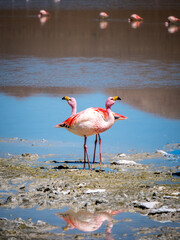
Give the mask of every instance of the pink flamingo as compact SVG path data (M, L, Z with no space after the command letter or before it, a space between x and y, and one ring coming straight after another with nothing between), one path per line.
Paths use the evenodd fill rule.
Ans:
M105 12L101 12L100 11L99 16L104 19L109 17L109 15Z
M174 25L172 24L176 24L180 23L180 19L173 16L169 16L167 21L165 23L166 28L167 27L171 25L171 24Z
M39 18L43 17L47 17L51 14L50 13L44 10L40 10L39 14L38 15Z
M143 21L143 18L136 14L132 14L128 20L128 22L137 21Z
M173 16L169 16L168 18L168 22L174 24L180 22L180 19Z
M64 100L66 100L69 105L70 105L72 109L71 116L75 114L76 114L77 108L77 104L76 99L72 97L65 96L61 99ZM95 163L96 148L97 142L97 135L99 139L99 148L101 151L101 139L99 134L96 134L94 147L93 164ZM108 117L107 113L105 108L97 108L93 107L94 111L96 111L98 109L99 111L102 115L104 119L107 119ZM128 118L124 116L117 113L111 112L113 113L115 122L119 120L124 120ZM101 152L100 150L100 164L102 163Z
M113 97L109 97L106 102L106 110L107 118L104 118L100 109L98 108L89 108L85 110L75 114L71 116L66 120L61 123L56 125L55 127L58 128L64 127L65 128L72 133L82 137L84 137L84 167L85 169L86 158L87 156L88 165L90 170L90 167L89 159L86 142L87 141L87 137L92 135L101 133L111 128L114 123L114 116L111 110L111 106L118 100L122 100L117 96ZM101 155L101 147L100 149L100 157ZM101 146L101 142L100 140L100 144Z

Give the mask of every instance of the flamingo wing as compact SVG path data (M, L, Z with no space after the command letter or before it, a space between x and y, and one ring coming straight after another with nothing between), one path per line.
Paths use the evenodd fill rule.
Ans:
M106 118L107 120L108 116L107 112L105 108L100 108L96 107L98 108L93 108L94 110L98 112L102 115L105 120ZM120 114L112 112L114 116L116 122L118 120L124 120L128 118Z

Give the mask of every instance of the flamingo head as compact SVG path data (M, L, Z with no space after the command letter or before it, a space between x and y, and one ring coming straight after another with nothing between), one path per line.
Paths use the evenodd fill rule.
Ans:
M66 96L65 95L62 99L62 100L66 100L68 103L72 108L75 107L76 107L76 102L75 98Z
M113 96L115 97L109 97L106 102L106 108L110 108L117 100L121 100L121 98L117 96Z

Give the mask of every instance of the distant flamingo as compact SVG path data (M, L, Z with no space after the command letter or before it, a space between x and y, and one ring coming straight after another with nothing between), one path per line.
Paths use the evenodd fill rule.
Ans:
M180 22L180 19L173 16L169 16L168 18L168 22L173 24L178 23Z
M180 23L180 19L177 18L173 16L169 16L167 21L165 22L165 26L168 27L175 25L173 26L175 26L179 24ZM171 31L170 33L172 33Z
M75 114L76 114L77 108L77 104L76 99L72 97L65 96L61 99L64 100L66 100L70 106L71 106L72 110L71 116ZM99 139L99 149L101 150L101 143L101 139L99 134L96 134L95 140L94 151L93 159L93 163L95 163L96 146L97 144L97 135ZM102 115L104 119L108 119L108 116L105 108L97 108L93 108L95 112L98 109L99 111ZM124 116L117 113L111 112L113 113L115 122L119 120L124 120L128 118ZM101 155L101 151L100 152L100 163L102 163Z
M44 17L50 16L50 13L44 10L40 10L39 14L38 15L39 18Z
M109 15L105 12L101 12L100 11L99 16L104 19L109 17Z
M128 22L137 21L143 21L143 18L136 14L132 14L128 20Z
M55 127L58 128L64 127L69 131L79 136L84 137L84 167L85 169L86 158L87 156L88 165L90 170L90 167L89 159L86 142L87 141L87 137L92 135L101 133L111 128L114 123L114 116L111 110L111 106L117 101L115 100L122 100L117 96L113 97L109 97L106 102L106 109L107 119L104 118L99 108L89 108L74 115L73 115L66 120L61 123L56 125Z

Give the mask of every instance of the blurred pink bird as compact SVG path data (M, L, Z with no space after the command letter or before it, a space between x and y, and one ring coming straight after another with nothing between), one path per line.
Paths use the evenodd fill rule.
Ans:
M100 11L99 16L104 19L109 17L109 15L105 12L101 12Z
M128 20L128 22L137 21L143 21L143 18L136 14L132 14Z
M173 16L169 16L167 19L166 23L165 21L165 26L167 27L171 25L175 25L179 23L180 23L180 19Z
M117 101L115 100L122 100L117 96L113 97L109 97L106 102L106 108L105 115L107 115L107 118L104 117L99 109L100 108L89 108L85 110L71 116L66 120L61 123L56 125L55 127L58 128L64 127L70 132L79 136L84 137L84 167L85 169L86 158L87 156L88 165L90 170L90 167L89 159L86 142L88 136L101 133L111 128L114 123L114 116L111 110L111 106Z
M66 100L69 105L70 105L72 109L71 116L75 114L76 114L77 108L77 104L76 99L72 97L65 96L61 99L64 100ZM96 148L97 142L97 135L99 139L100 158L100 164L102 163L101 152L101 139L99 134L96 134L95 140L94 151L93 159L93 163L95 163ZM102 114L103 118L107 119L108 118L107 113L105 108L101 108L93 107L94 111L96 111L98 109L101 114ZM124 120L128 118L124 116L117 113L112 112L114 116L114 122L115 122L119 120Z
M39 14L38 15L39 18L44 17L50 16L50 13L44 10L40 10Z
M168 22L171 23L175 24L176 23L180 22L180 19L173 16L169 16L168 18Z

